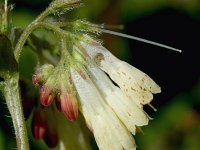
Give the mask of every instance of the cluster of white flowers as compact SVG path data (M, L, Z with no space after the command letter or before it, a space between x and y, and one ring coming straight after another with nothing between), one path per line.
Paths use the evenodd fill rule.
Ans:
M120 60L111 54L107 49L102 46L102 44L93 39L88 35L84 34L78 38L72 39L73 43L72 47L68 46L66 40L61 40L61 57L60 61L55 68L51 65L45 65L40 68L33 77L33 83L41 86L40 101L43 106L50 106L55 102L58 110L64 113L69 120L74 121L78 119L78 109L84 116L87 126L93 133L96 140L97 144L101 150L132 150L136 149L135 139L131 134L136 135L136 128L147 125L150 118L147 113L143 109L143 105L150 104L153 98L153 94L161 92L160 88L149 76L125 62ZM34 134L38 137L42 138L43 134L40 135ZM62 135L58 137L62 142Z
M74 48L85 60L86 71L82 70L84 74L86 74L85 79L71 66L71 76L79 97L80 104L79 109L83 114L86 120L86 122L89 128L93 133L98 145L101 150L124 150L122 149L131 150L136 149L136 145L133 137L131 133L135 135L136 131L136 127L147 125L150 117L143 111L143 105L150 103L153 98L152 94L161 92L160 88L149 76L132 66L123 61L120 60L114 56L105 48L99 43L92 39L88 36L84 36L83 40L79 41ZM114 85L114 81L118 86ZM109 74L109 77L105 74Z

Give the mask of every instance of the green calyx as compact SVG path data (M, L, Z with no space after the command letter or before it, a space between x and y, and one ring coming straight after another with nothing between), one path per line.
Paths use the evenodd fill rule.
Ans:
M50 11L51 9L51 13L54 13L59 10L68 9L73 9L75 7L80 5L80 0L54 0L51 4L50 2L49 9Z
M78 20L70 22L59 22L56 24L60 27L64 28L64 29L72 31L76 33L89 33L100 34L101 32L101 31L98 25L94 24L91 23L85 20L81 19Z
M54 66L50 64L46 64L37 69L36 73L36 77L37 75L41 83L42 81L43 83L46 82L49 77L50 76L51 76L54 70Z

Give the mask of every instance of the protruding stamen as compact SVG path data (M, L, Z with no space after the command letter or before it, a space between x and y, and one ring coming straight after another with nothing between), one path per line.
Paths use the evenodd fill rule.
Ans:
M155 111L157 111L157 110L154 106L149 103L148 105Z
M178 52L180 52L181 54L182 50L171 47L166 45L162 44L152 41L138 37L125 34L109 30L105 29L101 29L102 32L105 33L114 35L130 39L146 43L160 47L164 48Z
M98 25L99 28L104 29L110 29L114 30L115 29L120 30L124 29L124 26L122 25L115 25L105 24L101 24L103 25Z

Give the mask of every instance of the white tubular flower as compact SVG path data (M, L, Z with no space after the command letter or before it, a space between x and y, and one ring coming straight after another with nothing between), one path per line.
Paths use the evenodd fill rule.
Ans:
M88 63L88 68L96 85L104 96L104 98L109 105L114 111L120 119L129 130L133 134L135 134L136 126L143 126L148 124L149 119L145 112L140 108L132 101L125 95L123 91L112 83L105 73L98 68L93 64L92 63Z
M114 56L105 48L100 44L96 42L89 37L88 36L85 38L89 39L89 42L80 42L81 45L85 50L90 57L96 61L99 67L107 73L108 73L110 77L114 82L118 84L120 88L124 91L127 96L131 99L132 99L141 109L143 105L148 104L152 101L153 97L152 92L153 94L161 92L161 90L159 86L147 75L141 71L125 62L120 60Z
M136 148L135 142L132 136L125 126L122 123L111 109L104 101L102 96L87 75L86 74L86 79L82 78L81 75L72 68L71 69L72 79L73 81L80 98L80 108L86 120L94 134L94 136L98 145L99 149L104 150L135 150Z

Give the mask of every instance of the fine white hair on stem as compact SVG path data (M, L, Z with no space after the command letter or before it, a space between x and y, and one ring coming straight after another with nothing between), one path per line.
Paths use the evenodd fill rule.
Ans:
M164 48L178 52L180 52L181 54L182 50L171 47L166 45L162 44L152 41L138 37L125 34L109 30L105 29L101 29L102 32L105 33L114 35L130 39L146 43L160 47Z

